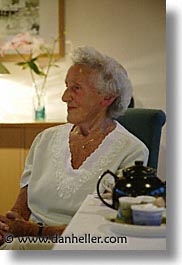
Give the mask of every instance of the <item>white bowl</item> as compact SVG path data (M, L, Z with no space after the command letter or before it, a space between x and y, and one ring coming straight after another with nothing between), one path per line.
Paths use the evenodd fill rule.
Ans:
M157 226L161 225L162 220L162 216L164 209L165 208L160 207L160 208L155 206L151 204L144 204L142 205L133 205L131 206L132 212L132 219L134 224L137 225Z

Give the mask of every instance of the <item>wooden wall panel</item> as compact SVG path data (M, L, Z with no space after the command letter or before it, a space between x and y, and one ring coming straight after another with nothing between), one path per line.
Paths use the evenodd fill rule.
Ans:
M24 168L24 163L30 147L35 136L40 132L46 128L58 125L59 123L34 123L30 124L0 124L0 191L0 214L4 214L11 208L14 203L19 192L19 186L20 178Z
M0 213L4 214L7 210L11 208L16 198L19 191L19 181L21 172L20 171L22 161L23 151L23 137L22 132L23 132L21 128L14 128L13 130L10 128L1 128L0 131L0 190L1 188L0 197Z

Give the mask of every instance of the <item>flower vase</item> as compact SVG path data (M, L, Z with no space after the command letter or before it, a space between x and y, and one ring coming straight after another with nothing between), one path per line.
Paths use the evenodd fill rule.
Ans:
M34 95L33 99L34 111L34 117L35 121L44 121L46 118L45 103L45 96L42 92L42 94L38 94Z

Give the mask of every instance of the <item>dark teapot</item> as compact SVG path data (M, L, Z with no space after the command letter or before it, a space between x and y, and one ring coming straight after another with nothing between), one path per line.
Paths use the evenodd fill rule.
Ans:
M97 192L99 197L103 203L107 205L107 206L117 210L119 205L119 203L118 198L122 196L137 197L135 196L145 195L157 197L163 197L165 201L166 191L166 183L161 181L156 175L156 169L155 169L148 167L143 166L143 161L135 161L135 165L125 169L123 169L123 176L119 177L112 172L108 170L103 173L100 177L97 184ZM101 194L100 193L100 188L101 180L102 180L104 176L108 175L109 174L114 178L115 184L115 185L112 190L112 204L110 204L103 199Z

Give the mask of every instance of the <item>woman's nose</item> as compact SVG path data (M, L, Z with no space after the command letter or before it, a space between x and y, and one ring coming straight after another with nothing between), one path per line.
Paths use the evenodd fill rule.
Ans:
M69 88L66 88L66 89L63 94L62 99L63 102L68 102L72 100L72 99Z

